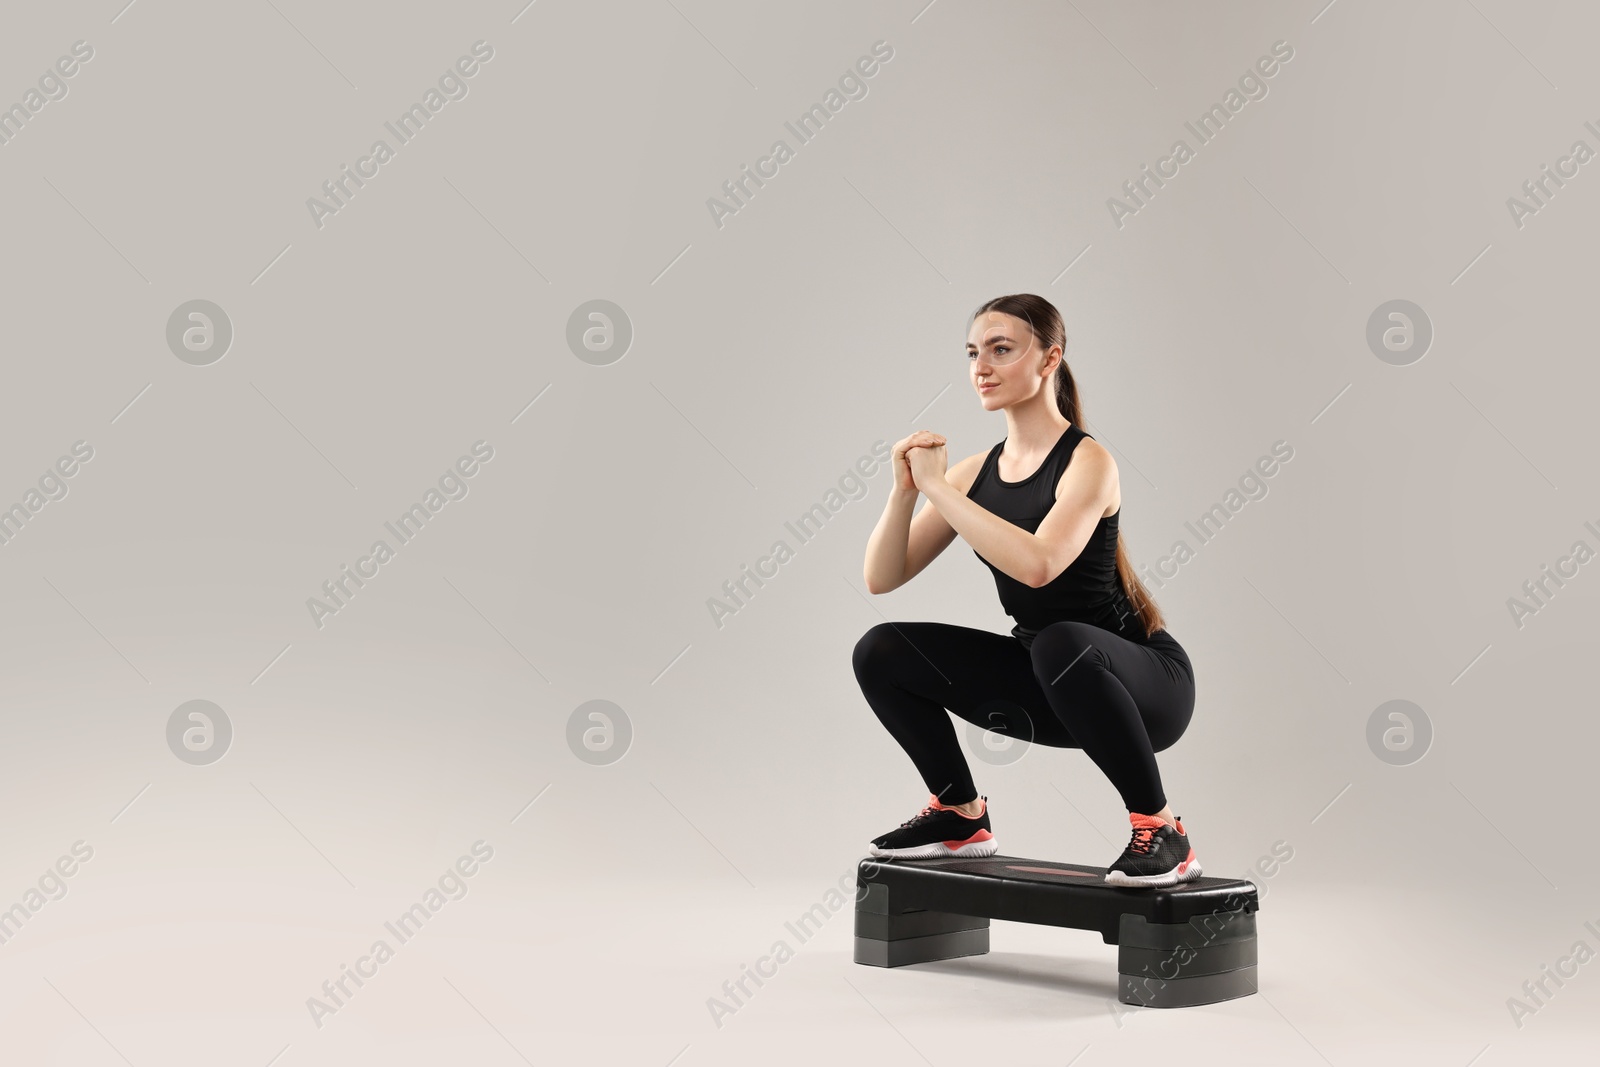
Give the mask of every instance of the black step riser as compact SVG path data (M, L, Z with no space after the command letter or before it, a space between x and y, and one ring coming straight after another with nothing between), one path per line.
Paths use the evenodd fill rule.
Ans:
M1257 991L1256 914L1259 904L1255 884L1242 880L1203 878L1178 886L1152 889L1106 886L1105 869L996 855L985 859L919 861L863 859L858 868L854 961L862 965L894 967L987 953L991 919L1096 931L1106 944L1118 944L1118 999L1123 1003L1156 1007L1180 1007L1214 1003Z

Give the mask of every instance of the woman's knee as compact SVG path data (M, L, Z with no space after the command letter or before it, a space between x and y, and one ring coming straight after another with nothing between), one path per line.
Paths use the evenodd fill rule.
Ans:
M1154 752L1161 752L1173 746L1183 736L1190 724L1195 710L1195 694L1193 684L1178 687L1177 691L1161 709L1162 714L1156 716L1154 722L1147 722L1147 728Z
M882 622L871 627L859 638L853 650L852 665L858 680L863 681L880 676L885 670L906 647L906 640L896 630L892 623Z

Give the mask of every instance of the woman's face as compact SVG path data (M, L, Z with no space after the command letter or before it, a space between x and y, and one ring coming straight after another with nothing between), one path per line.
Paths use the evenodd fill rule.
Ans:
M1003 312L989 311L976 316L970 329L966 347L973 386L985 410L996 410L1033 395L1044 380L1040 373L1048 353L1041 350L1031 329L1025 320Z

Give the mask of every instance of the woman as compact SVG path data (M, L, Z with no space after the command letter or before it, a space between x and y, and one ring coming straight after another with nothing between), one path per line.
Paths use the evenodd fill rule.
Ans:
M896 622L876 624L856 643L854 673L871 708L911 759L931 794L921 813L871 842L872 855L911 858L988 856L997 851L985 797L978 795L947 710L970 722L1034 744L1083 750L1118 788L1132 824L1131 841L1104 877L1107 885L1168 886L1198 878L1202 869L1164 792L1154 754L1176 743L1191 719L1195 698L1193 667L1126 557L1119 536L1120 488L1116 464L1104 447L1083 431L1076 385L1063 358L1066 338L1059 310L1040 296L1019 293L990 300L973 313L966 346L972 384L985 411L1004 410L1008 434L1001 442L946 469L945 437L923 429L893 446L894 488L867 546L863 577L870 593L887 593L915 577L959 534L994 574L1001 604L1016 623L1009 636L940 622ZM929 501L913 518L918 493Z

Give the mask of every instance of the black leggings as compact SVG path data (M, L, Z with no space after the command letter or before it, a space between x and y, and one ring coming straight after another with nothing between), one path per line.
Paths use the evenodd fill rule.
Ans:
M935 622L893 622L876 624L859 639L853 654L854 671L868 704L917 767L929 792L946 804L963 804L979 796L947 709L964 720L1013 738L1053 747L1081 748L1116 786L1128 811L1154 815L1167 805L1154 755L1175 743L1189 725L1195 702L1193 670L1185 650L1163 629L1141 645L1090 623L1062 621L1045 626L1027 647L1012 635Z

